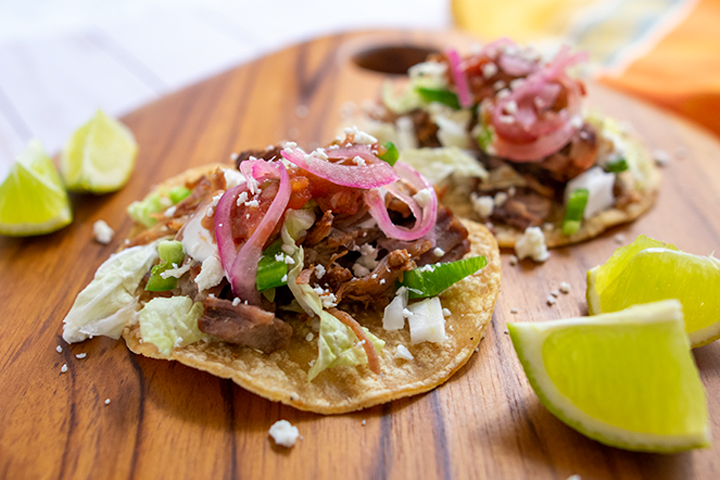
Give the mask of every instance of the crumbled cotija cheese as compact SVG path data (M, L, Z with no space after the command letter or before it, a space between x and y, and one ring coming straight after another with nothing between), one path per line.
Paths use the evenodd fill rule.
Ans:
M277 445L283 446L289 448L294 446L299 436L299 429L286 420L279 420L272 425L269 430L269 434L273 439Z
M404 345L401 344L397 346L396 351L394 355L395 358L398 358L403 359L409 361L414 359L414 356L412 354Z
M479 215L484 218L488 218L492 213L494 209L495 204L494 199L490 196L479 196L473 192L470 197L473 209Z
M93 225L93 233L96 241L102 244L109 244L114 236L114 230L103 220L97 220Z
M221 282L225 275L224 269L220 260L216 255L211 255L202 262L201 270L195 279L199 291L203 291L218 285Z
M545 238L542 230L538 227L528 227L520 238L517 240L514 248L518 258L521 259L528 257L532 258L535 262L545 262L550 256L545 242Z

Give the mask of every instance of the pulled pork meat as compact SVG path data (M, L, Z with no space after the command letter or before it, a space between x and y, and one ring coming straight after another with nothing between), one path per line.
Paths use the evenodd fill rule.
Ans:
M198 321L200 331L217 337L227 342L256 349L266 353L270 353L285 348L289 343L292 333L292 327L283 321L276 317L274 313L266 311L259 307L241 303L235 304L228 300L209 296L203 300L204 312Z

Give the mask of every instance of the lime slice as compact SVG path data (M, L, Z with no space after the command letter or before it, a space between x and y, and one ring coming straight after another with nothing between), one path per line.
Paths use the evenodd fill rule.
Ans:
M38 140L32 140L24 151L20 153L8 176L0 186L0 234L14 236L24 236L46 234L57 230L72 222L72 212L67 193L55 167Z
M693 348L705 345L720 337L720 296L716 295L720 287L720 261L712 256L704 257L682 252L675 247L641 235L631 244L617 250L605 264L591 269L587 275L587 298L590 315L621 310L633 305L674 298L679 299L683 306L686 330Z
M516 351L532 387L544 406L566 424L587 436L602 443L631 450L669 453L694 448L710 446L710 437L705 393L691 354L687 337L684 333L681 305L676 299L638 306L619 312L597 316L537 323L510 323L508 328Z
M69 190L82 192L103 193L115 191L121 188L127 181L133 170L137 153L137 144L130 130L117 120L98 110L94 117L87 123L74 132L61 156L61 170Z

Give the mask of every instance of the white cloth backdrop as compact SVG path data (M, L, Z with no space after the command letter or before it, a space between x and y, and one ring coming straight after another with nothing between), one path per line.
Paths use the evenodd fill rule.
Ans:
M4 179L15 156L31 138L39 138L50 154L57 153L73 130L90 118L98 107L114 115L120 115L156 98L239 64L296 42L327 34L355 29L380 28L413 28L444 29L452 25L448 0L357 0L352 2L323 0L0 0L0 181Z

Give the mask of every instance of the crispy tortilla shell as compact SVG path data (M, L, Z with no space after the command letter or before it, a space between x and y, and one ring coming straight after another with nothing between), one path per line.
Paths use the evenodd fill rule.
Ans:
M545 241L548 247L557 247L581 242L596 237L606 230L614 226L633 221L650 208L655 201L660 186L661 176L660 172L647 148L637 138L628 136L626 140L630 143L637 154L638 163L637 167L642 179L635 179L636 185L635 191L638 195L637 201L621 207L615 207L599 212L592 217L583 221L578 232L569 236L562 234L562 226L565 209L564 205L554 201L548 220L553 226L552 230L544 229ZM442 201L455 212L456 215L477 220L478 216L473 210L467 191L451 188ZM513 226L495 223L494 228L498 243L501 248L512 248L524 232ZM623 175L634 175L629 172L624 172Z
M354 313L355 318L386 343L379 355L382 375L372 374L366 365L334 367L321 372L312 382L308 382L308 371L318 352L318 336L308 323L290 320L294 334L287 349L269 354L264 354L247 347L240 347L223 342L197 343L173 349L168 356L160 354L154 345L141 342L139 324L128 325L122 333L130 351L157 359L174 360L223 378L229 378L242 387L266 398L316 413L331 414L350 412L430 390L447 380L468 361L486 332L500 287L501 263L497 242L491 233L483 226L471 221L464 221L471 243L471 250L467 256L485 255L488 262L487 266L449 288L440 296L442 305L452 313L446 320L446 341L440 344L426 342L411 346L409 328L388 332L382 328L382 311ZM181 184L217 167L212 165L181 174L158 186L160 188ZM413 361L394 357L398 345L405 345L414 357ZM313 333L312 341L307 340L308 333Z

